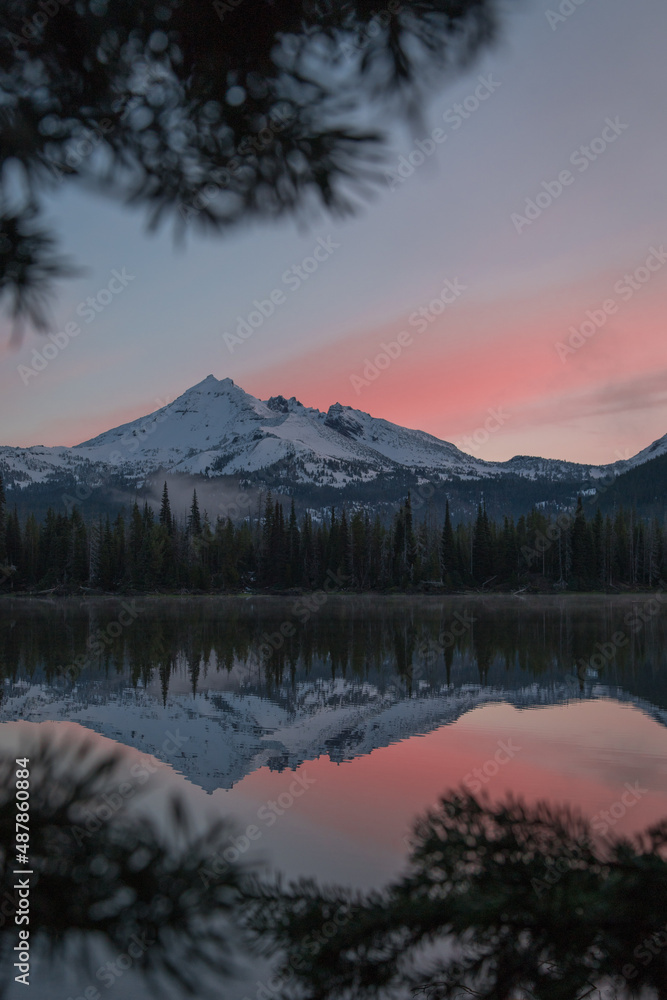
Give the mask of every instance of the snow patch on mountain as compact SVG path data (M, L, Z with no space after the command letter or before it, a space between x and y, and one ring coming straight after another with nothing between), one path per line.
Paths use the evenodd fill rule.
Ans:
M615 463L614 469L620 471L627 471L663 455L667 454L667 434L655 441L632 458Z

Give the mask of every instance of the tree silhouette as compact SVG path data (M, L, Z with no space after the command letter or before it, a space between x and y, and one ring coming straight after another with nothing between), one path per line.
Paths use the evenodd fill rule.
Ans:
M0 474L0 570L4 567L6 560L6 497L2 477Z
M440 544L440 557L442 576L443 581L451 580L456 569L456 551L454 535L451 519L449 499L446 502L445 517Z
M180 232L188 222L220 231L249 216L272 217L322 204L335 211L348 211L376 167L373 150L383 135L363 122L377 122L379 110L416 112L425 92L446 71L469 60L497 32L498 0L342 0L334 5L320 0L244 0L241 4L196 0L117 0L109 4L51 0L11 0L0 8L0 85L4 96L0 116L0 297L9 298L12 314L46 326L45 300L54 279L73 272L71 265L58 254L54 238L41 223L41 195L68 180L147 209L151 227L171 215ZM19 186L7 164L18 166Z
M203 995L202 973L224 979L234 968L234 952L243 947L237 931L243 881L249 871L236 863L218 864L229 844L230 825L218 822L195 831L182 802L174 796L160 820L137 807L150 772L141 765L130 766L126 757L118 751L102 751L91 739L67 741L47 733L38 740L24 740L23 751L29 756L30 784L30 953L42 945L51 959L77 956L79 968L88 970L102 943L116 955L130 951L134 968L164 990L165 981L191 994ZM0 989L17 974L14 966L19 927L13 924L18 905L16 865L16 803L14 781L17 764L6 752L0 760L0 870L2 874L3 917L15 931L0 936Z
M76 506L63 515L49 508L41 525L32 513L22 523L15 507L6 517L4 536L0 532L0 551L6 550L5 567L0 562L0 589L78 588L92 586L107 590L183 588L236 590L240 587L319 589L339 573L342 589L382 590L393 586L415 591L442 577L445 591L484 585L507 590L521 584L525 589L637 587L642 590L661 583L667 563L667 537L658 521L637 518L635 511L619 511L614 519L599 512L587 523L582 508L566 527L537 509L515 522L506 516L501 524L491 520L481 505L475 521L459 521L454 531L448 510L441 530L426 517L416 521L407 498L389 524L356 511L349 521L345 510L315 524L307 511L299 522L293 503L288 513L269 490L263 505L263 516L254 522L218 518L212 527L194 492L186 520L170 518L171 534L165 524L167 510L164 503L158 520L147 503L115 518L86 522Z
M491 577L493 570L493 544L490 524L485 505L479 503L477 518L475 525L473 541L473 576L478 583L483 584Z
M164 482L159 517L159 522L167 531L171 535L173 532L173 525L171 509L166 481Z
M576 509L571 538L571 559L572 573L575 585L582 589L590 581L595 578L595 564L592 535L589 530L584 511L582 497L579 495Z
M623 839L595 840L588 822L564 808L529 807L511 798L497 805L479 801L465 792L454 792L415 825L407 873L380 891L365 893L334 887L321 889L311 880L265 891L251 918L257 934L268 937L279 960L284 989L275 993L281 998L298 996L304 1000L384 998L413 995L433 1000L508 1000L519 997L541 1000L573 1000L597 994L596 986L611 987L610 995L667 996L667 819L631 842Z
M194 489L188 520L188 529L191 535L196 536L201 535L202 529L202 525L201 516L198 503L196 489Z

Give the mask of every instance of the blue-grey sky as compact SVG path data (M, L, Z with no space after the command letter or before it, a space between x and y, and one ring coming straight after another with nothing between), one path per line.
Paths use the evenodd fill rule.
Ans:
M151 411L208 375L229 376L254 395L291 394L320 409L338 401L459 443L466 439L480 457L504 459L520 453L606 463L638 450L667 431L665 308L667 228L667 133L665 128L667 7L663 0L524 1L508 18L500 44L433 97L423 130L396 127L388 166L395 174L353 219L333 220L323 214L303 230L293 221L245 226L220 239L191 234L184 248L175 248L169 228L148 235L142 213L64 185L50 201L50 216L70 252L88 268L85 276L61 284L54 333L75 321L82 330L36 374L27 374L46 341L30 332L17 351L8 346L9 323L0 356L1 444L74 444L116 424ZM240 321L277 288L280 302L245 341L235 335ZM97 301L111 299L88 324L85 300L108 287L114 271L127 276ZM285 275L324 244L317 267L303 282ZM373 364L404 330L401 352L382 370ZM492 435L479 433L492 409L504 417ZM422 307L424 324L413 316Z

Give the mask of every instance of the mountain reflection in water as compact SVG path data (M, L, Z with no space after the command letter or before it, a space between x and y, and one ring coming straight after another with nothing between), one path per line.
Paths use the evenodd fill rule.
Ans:
M637 705L663 723L667 706L667 615L648 613L650 594L643 598L506 598L454 599L333 597L303 622L303 600L260 598L143 598L48 601L16 600L0 604L0 670L4 679L0 719L71 720L172 763L208 790L231 786L258 767L292 768L323 753L340 762L454 721L475 707L497 700L521 706L560 704L583 698L611 697ZM187 752L166 735L167 728L188 738Z
M68 762L78 746L87 745L95 760L111 753L131 776L132 795L121 811L130 819L145 814L168 850L219 823L217 847L189 851L206 868L201 890L231 861L250 863L265 874L275 870L366 888L382 886L405 866L413 820L444 793L474 779L496 802L509 791L533 803L543 798L580 809L599 827L602 816L612 815L612 834L629 834L667 816L667 671L666 615L650 611L650 598L578 597L532 599L501 597L453 599L333 597L305 619L301 599L187 597L68 600L9 599L0 603L1 747L16 750L49 734L61 748L54 762L66 786ZM98 948L88 972L76 957L66 967L78 970L72 985L41 975L40 1000L83 996L107 958ZM264 959L252 958L248 981L226 983L225 996L256 999L270 974ZM143 999L148 996L138 963L100 995ZM127 945L133 923L120 907L120 937L111 941L111 952ZM109 807L98 791L87 822ZM641 789L630 806L622 805L628 786ZM63 894L63 921L77 899ZM181 834L171 803L180 801ZM95 844L92 828L81 849ZM99 870L98 889L110 874Z

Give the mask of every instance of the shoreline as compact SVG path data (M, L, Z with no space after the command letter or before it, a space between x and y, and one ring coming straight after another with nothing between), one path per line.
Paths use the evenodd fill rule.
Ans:
M328 600L333 599L338 600L381 599L385 600L406 599L432 602L453 599L504 599L521 600L529 598L575 599L592 598L611 600L649 598L662 590L654 587L645 590L619 591L524 590L516 591L425 591L326 591L322 590L256 591L227 592L223 591L92 591L88 593L56 591L20 591L0 593L0 607L3 601L46 599L59 602L74 601L85 603L103 600L182 600L205 599L238 600L261 599L284 601L309 597L315 594L325 593Z

